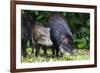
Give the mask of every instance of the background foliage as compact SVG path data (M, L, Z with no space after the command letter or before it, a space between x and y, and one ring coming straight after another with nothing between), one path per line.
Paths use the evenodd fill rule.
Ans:
M68 12L55 12L45 11L41 11L27 10L23 10L21 11L25 13L23 14L26 14L32 16L34 21L39 22L40 22L45 26L49 26L47 24L48 18L49 16L55 13L58 13L65 17L66 20L68 21L69 25L70 28L73 34L74 41L75 47L75 48L80 49L89 49L90 47L90 14L88 13L82 13Z

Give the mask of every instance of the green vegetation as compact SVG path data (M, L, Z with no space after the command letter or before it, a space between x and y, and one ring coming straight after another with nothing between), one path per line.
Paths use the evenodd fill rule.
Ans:
M47 54L48 52L48 56L45 56L43 51L41 48L40 55L41 56L37 57L33 54L35 53L29 54L28 53L27 57L23 57L22 59L22 63L26 63L39 62L47 62L60 61L69 61L82 60L89 60L90 56L89 54L89 50L85 49L75 49L74 48L73 55L68 55L64 53L64 55L60 57L56 57L54 58L52 57L52 53L50 49L48 49ZM28 47L27 49L29 49Z

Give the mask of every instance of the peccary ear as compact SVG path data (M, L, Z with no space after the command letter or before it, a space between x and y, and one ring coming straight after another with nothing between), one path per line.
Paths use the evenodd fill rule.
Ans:
M47 28L48 31L50 31L50 28Z

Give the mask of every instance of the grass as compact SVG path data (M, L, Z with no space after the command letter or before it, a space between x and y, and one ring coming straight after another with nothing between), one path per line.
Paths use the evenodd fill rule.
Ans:
M81 60L89 60L90 59L89 50L85 49L74 49L73 51L73 55L66 55L68 54L64 53L63 57L54 57L53 59L52 54L52 53L50 49L49 48L47 52L48 56L45 56L43 50L40 50L40 55L41 56L37 57L32 53L26 56L27 57L22 57L21 60L22 63L26 63L39 62L48 62L61 61L68 61ZM28 50L27 51L28 53ZM29 51L30 51L30 50L29 49Z

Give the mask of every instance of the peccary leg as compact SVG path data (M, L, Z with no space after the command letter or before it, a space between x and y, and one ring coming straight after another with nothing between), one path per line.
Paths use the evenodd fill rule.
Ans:
M21 48L22 53L21 51L22 56L26 57L26 51L27 45L26 47L27 40L22 40L22 46L21 44L22 50Z
M47 55L47 48L45 47L43 47L43 50L46 57Z
M55 56L55 46L54 45L50 48L52 48L52 53L54 59Z
M35 56L38 57L39 55L40 48L37 44L36 47L36 51Z
M56 48L56 56L59 57L59 48Z

